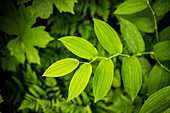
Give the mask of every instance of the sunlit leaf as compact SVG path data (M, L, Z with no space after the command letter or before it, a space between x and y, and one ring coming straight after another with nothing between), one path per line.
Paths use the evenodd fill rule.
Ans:
M121 53L122 53L122 44L119 38L119 37L116 32L111 26L106 23L102 21L97 19L93 19L94 21L94 27L95 33L100 43L103 47L105 49L110 53L112 54Z
M63 76L70 73L71 72L76 69L79 64L79 61L77 59L71 58L65 58L67 59L63 59L58 61L54 63L49 67L48 68L42 76L51 77L58 77Z
M149 95L153 94L153 93L162 88L168 85L170 85L170 73L166 71L166 70L161 67L157 65L155 65L151 71L149 76L148 87L148 91Z
M77 3L77 0L54 0L54 3L55 5L58 9L60 13L65 12L69 12L73 14L74 14L73 8L75 3Z
M86 40L85 39L74 36L65 36L67 37L63 37L59 39L67 48L69 50L76 55L85 59L91 59L96 57L98 53L97 49L89 42Z
M130 96L132 101L136 98L137 95L140 90L142 83L142 72L140 64L138 60L135 56L130 56L132 57L125 57L123 58L122 71L122 76L123 82L125 89Z
M127 20L126 20L122 18L121 19L121 25L120 23L122 37L123 37L125 44L130 52L134 54L139 53L145 51L145 44L143 39L140 33L134 24L133 24Z
M160 42L154 45L153 48L155 54L161 61L165 61L170 60L170 41L162 41L164 42Z
M110 89L112 84L114 71L114 66L111 59L105 59L101 61L100 62L98 66L95 71L93 83L93 92L95 97L95 101L93 102L96 102L103 98L108 92Z
M66 101L68 101L76 97L80 94L81 94L83 90L84 90L88 83L92 72L92 68L91 64L87 63L86 63L82 65L81 65L78 70L77 70L73 76L73 78L71 80L69 87L68 96L68 100Z
M128 0L119 5L115 12L113 13L116 14L132 14L140 11L143 10L148 7L146 1L142 0Z
M146 100L141 109L140 113L159 113L163 112L169 108L170 108L170 86L168 86L154 93Z

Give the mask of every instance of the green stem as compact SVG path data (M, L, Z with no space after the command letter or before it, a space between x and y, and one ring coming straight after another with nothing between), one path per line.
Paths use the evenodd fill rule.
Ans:
M149 0L147 0L147 2L148 6L152 13L154 20L155 27L154 27L156 35L157 42L159 42L158 29L156 16L154 11L150 4Z

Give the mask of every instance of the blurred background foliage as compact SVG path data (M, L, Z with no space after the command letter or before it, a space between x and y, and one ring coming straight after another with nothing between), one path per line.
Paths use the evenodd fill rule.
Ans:
M138 58L141 64L143 76L143 85L138 97L132 102L123 87L121 77L121 63L122 57L114 58L113 61L115 65L115 74L111 90L103 100L93 104L94 98L92 88L92 81L91 79L83 93L72 101L66 102L69 83L74 72L73 72L68 75L58 78L46 78L41 76L49 65L60 59L71 57L75 57L81 61L84 60L77 57L67 50L62 43L57 40L59 37L72 35L84 38L91 42L99 51L99 56L110 56L100 45L94 33L92 18L97 18L106 21L110 25L120 34L118 18L113 13L115 10L124 0L10 0L1 0L0 5L0 73L1 71L0 80L0 112L5 113L12 113L19 112L28 113L32 112L41 113L98 113L138 113L144 101L148 97L147 88L147 82L149 73L156 61L148 56ZM135 24L140 31L145 41L146 47L146 51L152 51L152 46L155 42L154 27L154 23L152 15L148 8L138 13L127 15L119 15ZM160 40L162 41L166 40L170 40L169 36L170 26L170 15L169 8L159 11L159 0L155 1L152 1L152 5L157 14ZM99 61L93 63L93 69L95 69ZM170 62L162 62L168 67L170 67ZM164 3L162 7L169 7L170 5ZM126 47L124 47L124 53L129 53Z

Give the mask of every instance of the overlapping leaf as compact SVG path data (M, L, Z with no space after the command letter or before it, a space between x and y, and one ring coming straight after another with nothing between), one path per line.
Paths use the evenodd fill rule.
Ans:
M116 14L132 14L140 11L145 9L146 7L147 9L147 5L146 1L142 0L128 0L119 5L115 12L113 13Z
M59 39L67 48L69 50L76 55L85 59L91 59L96 57L98 53L97 49L89 42L86 40L85 39L74 36L65 36L67 37L63 37Z
M25 7L24 5L21 5L17 11L13 3L12 2L7 0L2 7L7 7L7 9L5 8L7 10L2 10L3 17L0 17L1 23L3 23L4 24L0 24L0 29L5 32L10 34L11 35L17 35L17 38L10 40L7 46L11 53L12 54L16 57L19 62L24 63L25 59L25 53L29 63L36 63L40 64L40 60L37 49L34 48L34 46L43 47L45 47L49 42L50 41L54 39L45 31L44 32L45 27L42 26L31 28L34 23L36 22L36 18L31 15L31 11L30 7L26 8Z
M141 109L140 113L160 113L166 111L169 107L170 109L170 86L168 86L154 93L146 100Z
M170 41L162 41L164 42L160 42L154 45L153 48L155 54L161 61L165 61L170 60Z
M87 63L86 63L82 65L81 65L78 70L77 70L73 76L73 78L71 80L69 87L68 96L68 100L66 101L68 101L76 97L84 90L87 85L90 78L92 72L92 68L91 64Z
M142 83L142 72L140 64L138 60L135 56L130 56L132 57L125 57L123 58L122 71L122 76L123 82L125 89L130 96L132 101L136 98L137 95L140 90Z
M164 69L157 65L155 65L151 71L149 76L148 85L148 91L149 95L153 94L153 93L162 88L168 85L170 85L170 73L168 72Z
M114 66L111 59L105 59L101 61L100 62L98 66L95 71L93 83L93 90L95 98L95 101L93 102L96 102L101 99L107 94L111 87L113 79L114 70Z
M111 26L106 23L102 21L97 19L93 19L94 21L94 27L95 33L100 43L103 47L105 49L110 53L113 54L122 53L122 44L119 38L119 37L116 32Z
M123 37L125 44L130 52L134 54L139 53L145 51L145 44L143 39L140 33L134 24L133 24L127 20L122 18L121 19L121 25L120 23L122 37Z
M67 59L63 59L56 62L51 65L45 72L42 76L51 77L58 77L63 76L70 73L71 72L75 69L76 69L79 64L79 61L77 59L71 58L65 58Z

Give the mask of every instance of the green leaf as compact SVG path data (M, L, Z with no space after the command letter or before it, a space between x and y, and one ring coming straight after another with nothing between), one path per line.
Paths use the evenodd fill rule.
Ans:
M140 63L142 71L142 75L144 75L148 73L152 68L152 67L149 61L144 57L138 57L138 59Z
M93 19L94 21L94 27L95 33L100 43L103 47L105 49L110 53L113 54L122 53L122 44L119 38L119 37L116 32L111 26L106 23L102 21L97 19Z
M157 16L159 16L163 15L168 12L170 11L170 1L168 0L158 0L154 2L153 5L153 9Z
M82 92L85 88L87 85L90 78L92 72L92 68L91 64L87 63L86 63L82 65L81 65L78 70L77 70L73 76L73 78L71 80L69 87L68 96L68 100L66 101L69 101L74 98L78 96L78 95L82 93Z
M164 42L160 42L154 45L153 48L155 54L161 61L165 61L170 60L170 41L162 41Z
M63 76L70 73L71 72L77 68L79 64L79 61L77 59L71 58L65 58L67 59L63 59L58 61L54 63L50 66L48 68L42 76L51 77L58 77Z
M34 15L36 15L41 18L44 19L46 19L50 17L50 16L53 12L53 1L51 0L33 0L32 7Z
M140 64L138 60L135 56L130 56L132 57L125 57L123 58L122 71L122 76L123 82L125 89L130 96L132 101L136 98L137 95L140 90L142 83L142 72Z
M2 98L1 94L0 97L0 105L4 100Z
M132 53L134 54L139 53L145 51L145 44L143 39L140 33L134 24L133 24L127 20L126 20L122 18L119 19L121 19L121 23L120 25L121 29L121 33L126 46L127 46L128 50Z
M96 68L93 80L93 92L95 97L95 101L93 102L96 102L103 98L108 92L110 89L112 84L114 72L114 66L111 59L104 59L101 61L100 62L97 68Z
M121 79L120 70L118 69L117 68L114 72L114 74L112 86L115 88L119 88L121 85Z
M164 29L159 33L160 41L165 41L170 40L170 35L169 30L170 32L170 26L169 26Z
M170 86L168 86L158 91L153 94L146 100L141 109L140 113L159 113L163 112L169 108L170 108Z
M54 0L54 3L55 5L58 9L60 13L65 12L69 12L73 14L74 14L73 7L74 7L74 3L77 3L77 0Z
M41 26L31 28L36 21L36 19L33 15L32 17L31 10L33 9L29 9L32 7L25 7L24 5L20 5L20 6L17 11L13 3L9 1L8 2L3 5L7 8L2 13L3 15L0 20L4 20L0 22L5 23L1 25L0 23L0 29L2 28L3 31L10 34L11 35L16 35L17 38L15 38L9 41L7 47L10 51L12 55L14 55L19 62L24 63L25 59L25 55L26 53L26 57L29 63L36 63L40 64L40 59L38 54L38 50L33 47L35 46L42 47L46 47L46 46L49 42L50 41L54 39L47 33L49 32L44 31L45 27ZM10 24L11 24L10 28L8 28ZM6 19L7 18L9 19Z
M132 14L143 10L148 7L146 1L140 0L128 0L119 5L115 12L113 13L116 14Z
M148 87L148 91L149 95L153 94L153 93L162 88L166 86L170 85L170 73L168 72L164 69L157 65L155 65L152 69L149 76L149 79L148 84L149 82Z
M87 59L91 59L96 57L98 53L97 49L89 42L86 40L85 39L74 36L65 36L67 37L63 37L59 39L67 48L69 50L76 55L82 58Z
M132 19L132 21L131 22L140 30L147 33L153 33L154 31L154 22L151 18L145 17L140 17Z

